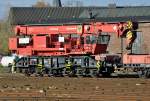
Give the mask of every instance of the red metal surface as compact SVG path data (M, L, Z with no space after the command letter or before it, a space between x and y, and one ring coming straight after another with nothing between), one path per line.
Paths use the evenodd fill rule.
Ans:
M78 24L58 25L19 25L15 27L15 32L17 36L16 38L10 38L9 47L10 50L15 53L22 55L38 55L42 56L61 55L68 55L72 54L77 55L82 55L86 54L97 55L103 53L105 53L107 48L107 44L93 43L95 44L89 43L91 44L86 44L86 36L93 36L98 37L101 33L102 32L111 33L115 33L120 36L121 35L122 35L124 30L122 30L122 27L126 25L126 23L108 23L95 22L95 23L82 24ZM30 43L28 44L19 45L17 40L20 38L18 36L30 37ZM59 42L59 37L64 37L64 42ZM81 38L84 38L84 44L81 43ZM77 37L70 37L74 34L79 36Z
M109 23L105 23L95 22L97 23L93 23L78 25L43 25L45 26L39 25L41 26L37 25L32 25L28 26L28 25L21 26L19 25L15 27L15 33L21 35L23 34L28 35L39 34L37 35L41 34L45 35L46 34L59 34L57 33L66 34L70 34L77 33L75 34L91 33L96 33L101 30L103 32L114 32L119 34L120 35L122 34L120 29L121 29L122 26L126 25L126 23L120 24L122 23L115 23L113 24Z
M43 35L48 34L56 34L60 33L67 34L75 33L80 34L83 32L81 27L83 26L81 25L60 25L56 26L52 25L47 25L49 26L16 26L15 29L16 34L22 34L31 35L36 34L34 35L39 34L45 34Z
M16 50L17 48L17 38L9 38L9 49L12 50Z
M129 55L125 54L123 57L123 63L126 64L150 64L150 55Z
M38 50L39 49L43 48L47 48L47 44L49 43L46 42L47 40L46 36L33 36L33 48Z
M23 55L28 56L26 55L31 56L32 54L32 48L28 47L26 48L20 48L17 50L17 54Z

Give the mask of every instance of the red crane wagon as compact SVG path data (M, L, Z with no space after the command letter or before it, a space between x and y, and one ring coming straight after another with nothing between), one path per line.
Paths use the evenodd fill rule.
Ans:
M85 76L89 76L110 75L115 72L116 68L118 68L121 61L127 65L130 64L126 56L122 59L118 56L113 56L107 55L104 57L100 55L107 53L106 52L108 46L111 34L115 34L121 38L126 38L127 42L127 46L126 49L130 50L135 39L136 34L137 24L130 21L127 22L112 23L100 22L75 23L73 24L58 24L54 25L46 24L41 24L19 25L15 26L15 30L16 36L9 39L9 48L11 52L17 54L21 56L21 58L15 60L13 66L12 71L16 69L28 75L37 74L42 76L45 74L56 76L62 76L66 75L73 76L78 76L80 75ZM129 58L133 58L135 56L128 56ZM137 72L141 71L140 68Z

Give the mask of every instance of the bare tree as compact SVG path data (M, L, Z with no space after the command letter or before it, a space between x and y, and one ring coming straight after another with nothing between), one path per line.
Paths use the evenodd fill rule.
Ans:
M61 0L53 0L53 7L62 7Z
M5 7L5 10L4 19L0 21L0 54L7 54L9 52L8 47L8 40L13 34L14 36L13 30L12 32L12 27L9 22L9 14L11 6L12 5L8 2Z
M36 2L37 3L32 6L35 7L49 7L51 5L43 0L39 0Z

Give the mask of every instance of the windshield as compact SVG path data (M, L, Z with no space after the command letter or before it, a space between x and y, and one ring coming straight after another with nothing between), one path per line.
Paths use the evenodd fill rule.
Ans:
M96 43L96 38L93 34L92 36L86 36L86 43L88 44L92 44Z
M108 44L108 43L110 39L110 35L99 35L97 41L98 44Z
M110 35L100 35L97 37L93 35L89 36L86 36L86 44L95 44L97 42L99 44L108 44L108 43L110 39Z

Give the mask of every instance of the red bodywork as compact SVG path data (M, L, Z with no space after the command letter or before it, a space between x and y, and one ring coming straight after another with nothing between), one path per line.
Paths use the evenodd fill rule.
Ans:
M124 54L123 59L123 63L126 64L149 64L150 62L150 55L130 55Z
M108 23L94 22L96 23L80 24L76 24L56 25L19 25L15 27L15 29L16 37L12 38L9 39L9 48L11 51L12 52L20 55L29 56L35 55L40 56L50 56L55 55L53 56L60 55L82 55L86 54L97 55L103 53L105 53L107 48L108 43L105 43L101 42L97 43L97 41L92 43L87 43L88 40L87 39L88 37L92 39L92 37L96 39L105 32L106 37L112 33L116 33L118 36L122 35L124 30L122 30L126 23ZM20 39L18 38L29 38L25 40L27 40L30 42L22 42L20 45L19 41ZM73 36L74 34L74 38Z

